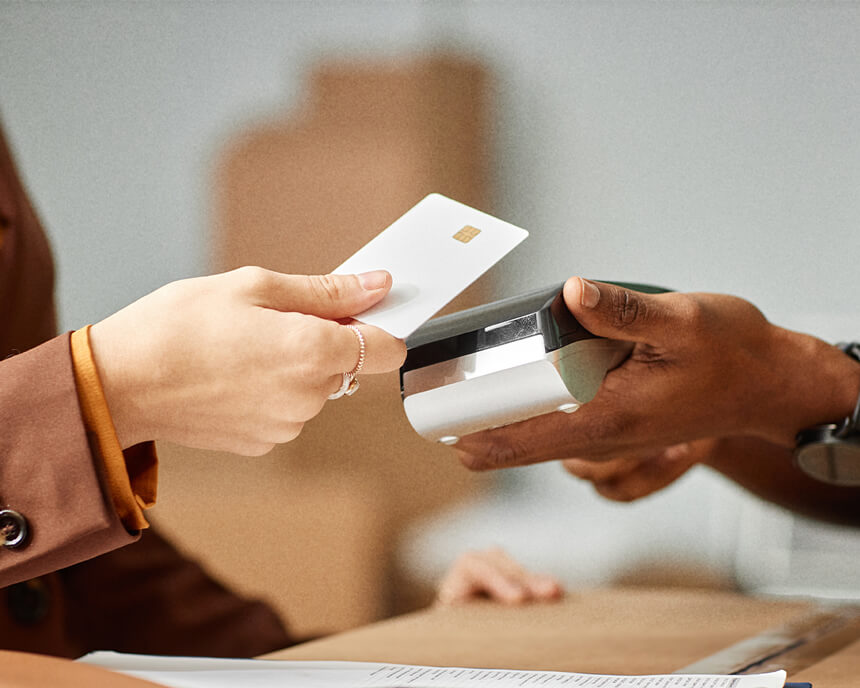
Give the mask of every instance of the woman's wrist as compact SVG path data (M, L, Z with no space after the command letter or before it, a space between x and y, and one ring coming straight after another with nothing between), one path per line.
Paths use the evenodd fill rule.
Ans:
M110 317L92 326L90 330L90 344L94 361L100 377L106 402L112 418L118 440L123 450L142 442L154 439L154 435L146 430L143 420L146 416L141 406L143 396L138 384L134 382L135 376L129 373L135 368L129 352L114 335Z

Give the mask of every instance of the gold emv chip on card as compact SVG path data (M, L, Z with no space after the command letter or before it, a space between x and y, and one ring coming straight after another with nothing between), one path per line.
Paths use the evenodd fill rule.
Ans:
M454 239L463 243L468 243L479 234L480 234L481 230L468 224L453 235Z

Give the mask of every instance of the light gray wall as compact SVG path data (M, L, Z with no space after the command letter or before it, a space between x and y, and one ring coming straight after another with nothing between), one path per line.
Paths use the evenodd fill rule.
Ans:
M575 274L661 283L679 289L727 291L748 297L785 324L818 330L826 337L860 336L857 288L860 237L860 4L839 2L236 2L60 3L5 2L0 7L0 113L57 250L62 321L66 328L93 322L166 281L204 270L211 167L225 136L255 120L297 106L307 65L326 55L403 55L444 45L485 59L495 75L495 212L531 230L531 238L500 266L505 295ZM545 526L553 517L522 507L524 542L554 553L571 522L590 524L586 549L617 562L618 542L599 533L625 533L624 542L651 543L660 533L672 552L701 550L702 532L712 533L722 564L730 563L735 542L714 510L679 520L676 515L703 503L734 504L714 483L694 476L691 486L623 512L596 499L581 485L562 496L551 468L517 473L521 495L544 495L568 505L558 511L561 532ZM467 532L462 520L453 530Z
M541 2L365 2L106 3L5 3L2 7L3 39L0 45L0 111L58 251L63 322L69 327L96 319L167 280L203 270L210 164L223 136L251 120L297 104L307 64L325 54L395 55L447 44L485 58L496 74L496 212L532 230L532 238L500 268L509 293L576 274L657 282L678 288L728 291L749 297L770 313L853 312L860 208L860 8L856 3Z
M548 275L561 279L572 272L661 283L678 289L728 291L749 297L767 311L858 312L854 280L860 273L860 126L860 5L853 3L639 3L554 3L531 6L472 4L468 25L497 67L502 107L499 117L499 205L505 215L535 231L508 271L516 282L538 283ZM534 275L536 265L542 266L546 275Z
M417 5L349 3L236 3L183 2L149 2L3 3L0 7L0 113L35 201L51 234L58 262L61 321L68 328L97 320L165 282L205 270L211 165L226 137L255 120L297 105L308 64L333 51L359 51L364 54L403 53L415 44L422 13Z

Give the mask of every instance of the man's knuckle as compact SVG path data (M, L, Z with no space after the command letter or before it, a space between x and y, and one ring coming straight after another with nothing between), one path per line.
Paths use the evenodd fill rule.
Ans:
M700 333L707 329L708 324L707 309L698 297L692 294L683 294L679 296L677 304L677 311L688 332L696 333Z
M503 468L519 464L524 453L521 447L515 442L512 442L494 446L490 452L489 456L491 468Z
M643 320L647 317L647 304L641 296L635 292L625 289L618 288L612 291L612 301L611 301L615 327L620 328L624 328L634 324Z

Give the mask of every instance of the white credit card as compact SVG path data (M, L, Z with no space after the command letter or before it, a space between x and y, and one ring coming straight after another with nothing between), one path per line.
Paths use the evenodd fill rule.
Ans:
M380 303L356 316L357 320L380 328L401 339L407 337L528 236L527 231L439 194L434 193L427 196L332 272L336 274L356 274L379 269L389 270L393 278L393 289Z

